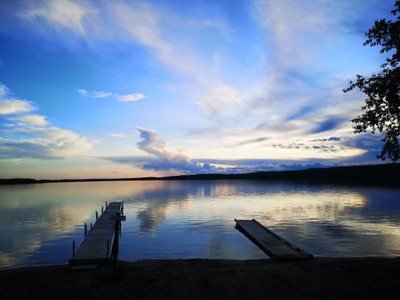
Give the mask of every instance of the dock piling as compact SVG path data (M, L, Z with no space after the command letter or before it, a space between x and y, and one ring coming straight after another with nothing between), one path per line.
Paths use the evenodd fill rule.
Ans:
M73 241L72 245L73 243L72 250L73 255L71 256L75 257L75 241Z
M87 225L85 221L84 226L84 236L88 235L87 234Z

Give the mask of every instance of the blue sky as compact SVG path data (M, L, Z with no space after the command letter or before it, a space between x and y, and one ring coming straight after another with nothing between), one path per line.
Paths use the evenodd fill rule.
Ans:
M380 163L375 157L381 147L379 135L354 135L350 119L360 115L364 97L357 91L345 94L341 91L356 74L369 75L377 71L384 58L378 48L364 47L365 33L377 18L391 18L394 1L384 0L323 1L315 0L284 0L230 1L226 0L82 1L65 0L4 1L0 5L0 177L75 178L134 177L219 172L227 173L299 169L313 167Z

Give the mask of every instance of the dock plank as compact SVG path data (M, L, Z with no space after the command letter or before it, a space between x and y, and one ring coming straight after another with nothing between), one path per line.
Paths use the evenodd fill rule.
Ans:
M111 255L111 250L113 245L115 232L115 220L111 218L121 211L122 207L122 202L111 202L106 208L102 215L98 219L77 248L74 256L70 258L69 263L70 265L87 264L93 264L102 263L110 261ZM109 248L106 248L108 244Z
M241 232L247 237L255 244L265 253L269 256L274 259L287 260L308 259L312 259L313 255L301 249L282 238L277 235L262 225L254 219L250 220L239 220L235 219L236 224L235 228Z

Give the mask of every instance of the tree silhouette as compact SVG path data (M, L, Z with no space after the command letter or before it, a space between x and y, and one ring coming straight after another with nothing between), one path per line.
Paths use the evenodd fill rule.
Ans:
M365 104L362 108L364 114L352 120L355 133L359 133L366 132L369 127L374 135L375 131L385 132L385 136L381 139L384 143L381 154L376 156L384 161L387 157L394 162L400 159L400 147L399 143L400 129L400 22L400 1L398 0L394 3L395 9L391 12L393 16L397 16L397 20L389 20L383 19L375 21L374 26L366 33L367 39L363 45L377 46L381 47L380 54L388 53L388 57L385 63L381 65L381 71L377 74L373 74L369 77L364 77L360 75L356 75L356 81L351 81L349 86L342 91L348 92L356 88L360 89L366 95Z

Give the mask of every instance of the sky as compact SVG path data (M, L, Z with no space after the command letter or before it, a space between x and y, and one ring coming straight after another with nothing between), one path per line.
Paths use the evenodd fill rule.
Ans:
M0 178L28 177L37 179L138 177L209 173L241 173L381 163L376 158L382 145L378 134L355 134L350 120L360 115L365 96L358 91L342 93L357 74L368 76L378 71L385 58L376 47L363 46L365 34L377 19L390 19L395 0L153 0L146 1L65 0L1 0L0 5Z

